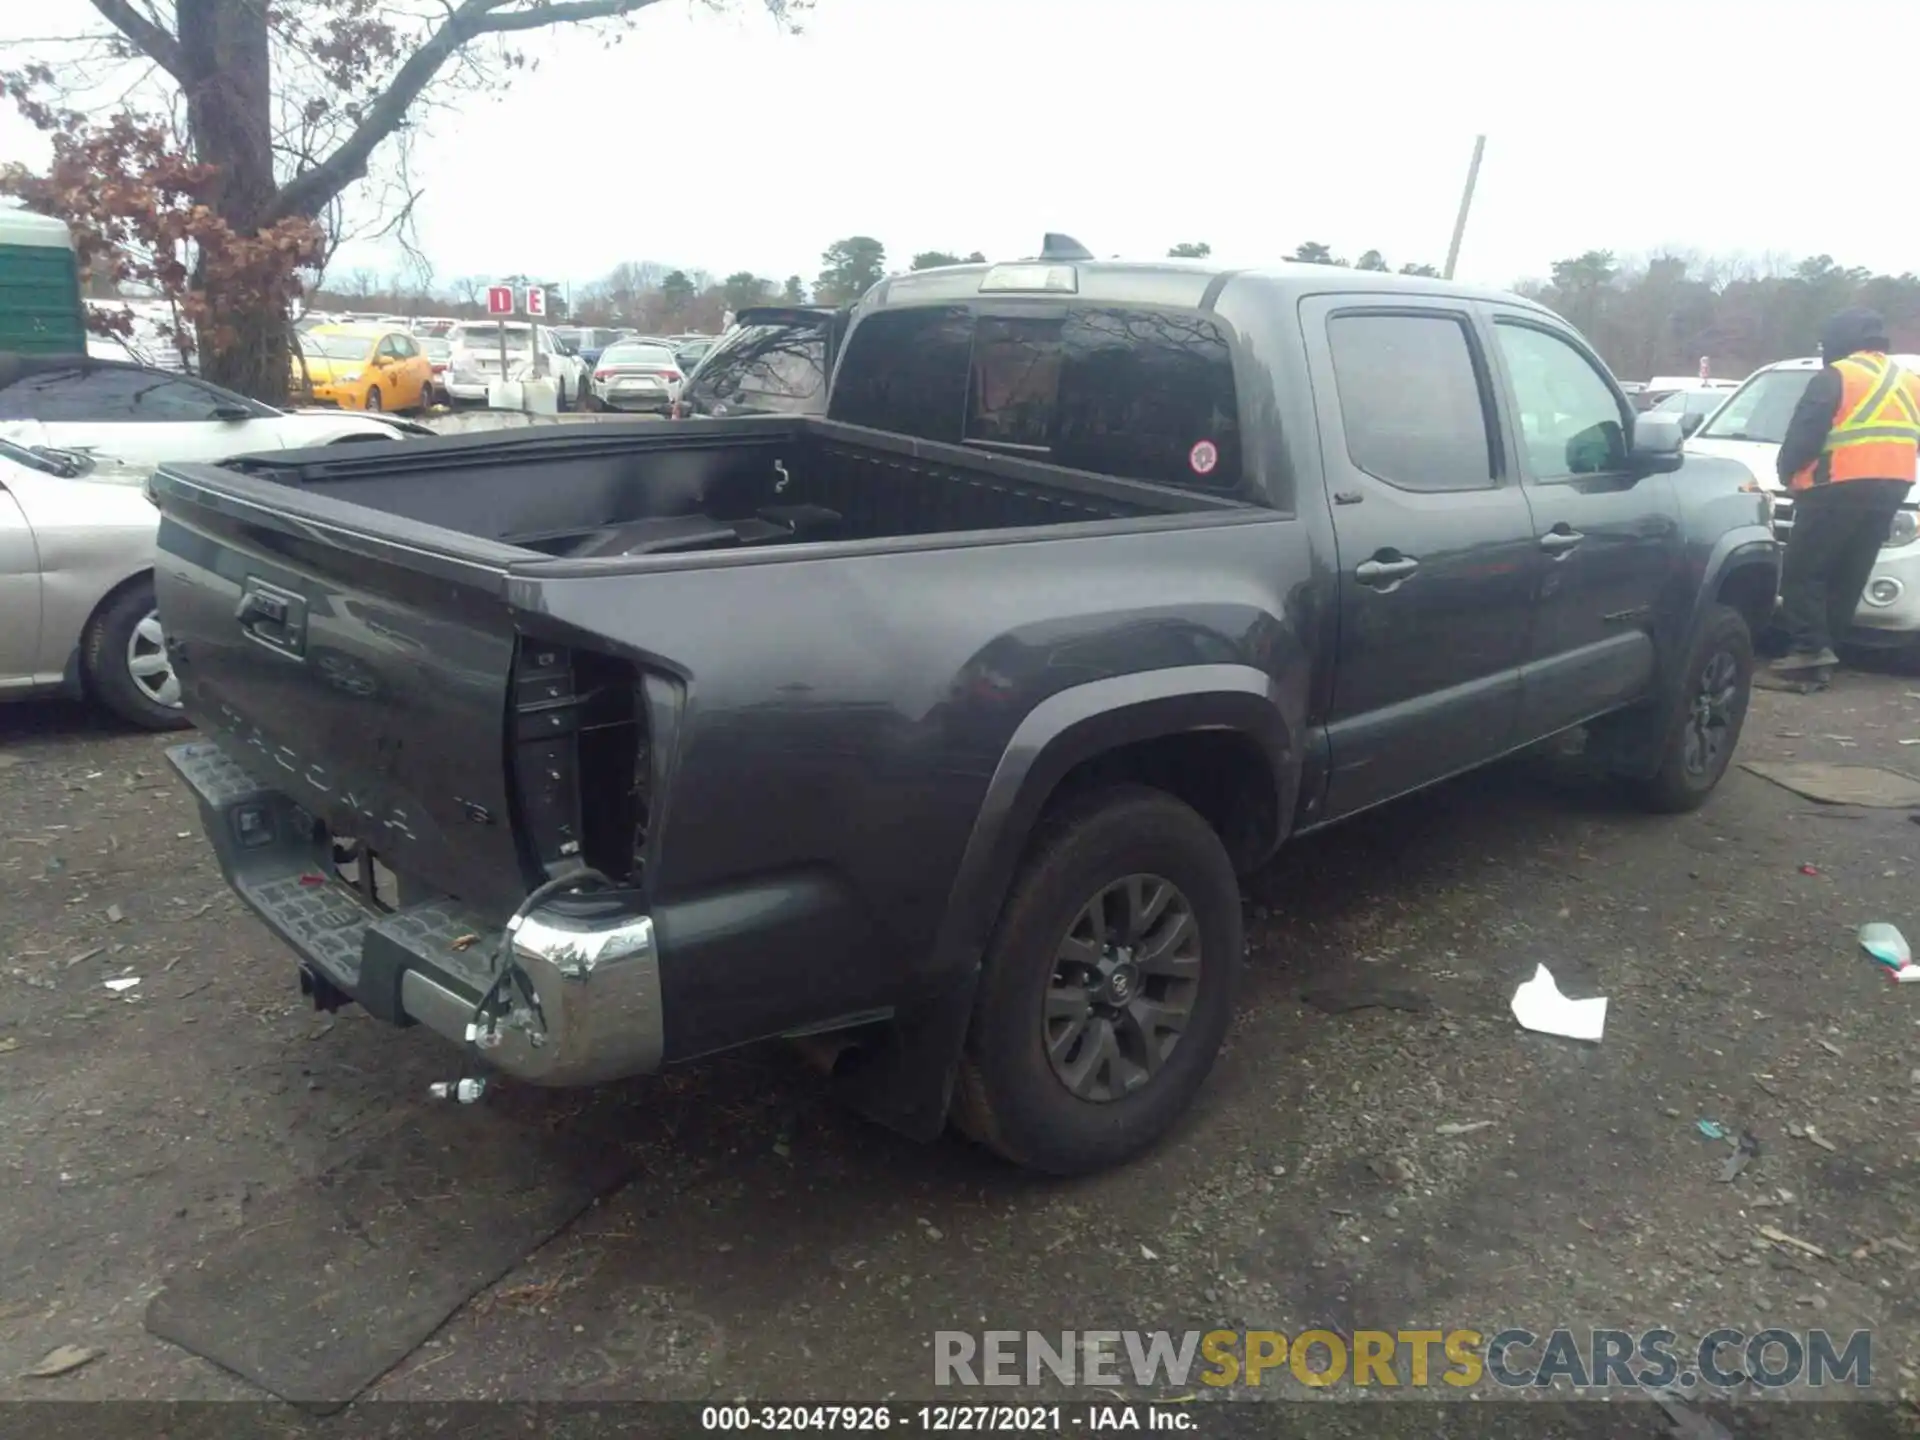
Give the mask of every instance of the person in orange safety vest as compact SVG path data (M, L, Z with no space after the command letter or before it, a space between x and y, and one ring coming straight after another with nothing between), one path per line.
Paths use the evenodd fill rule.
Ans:
M1840 663L1832 645L1844 638L1893 519L1916 479L1916 457L1920 455L1920 376L1888 359L1887 327L1880 314L1852 308L1834 315L1822 330L1823 367L1811 379L1792 416L1777 458L1778 477L1794 494L1793 519L1782 567L1781 606L1791 648L1757 682L1790 687Z

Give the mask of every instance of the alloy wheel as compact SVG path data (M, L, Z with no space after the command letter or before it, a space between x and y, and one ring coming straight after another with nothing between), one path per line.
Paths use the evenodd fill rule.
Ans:
M1712 774L1728 745L1739 696L1739 665L1734 655L1725 649L1714 652L1702 667L1698 684L1691 702L1685 737L1683 761L1688 773L1698 776Z
M1094 1103L1111 1103L1137 1092L1160 1072L1192 1017L1201 975L1200 932L1190 900L1175 884L1161 877L1137 873L1108 884L1083 906L1060 943L1043 1002L1043 1044L1052 1072L1075 1097Z
M164 634L157 611L151 611L135 626L128 640L126 660L129 674L134 684L145 698L163 707L177 710L181 705L180 685L166 649Z

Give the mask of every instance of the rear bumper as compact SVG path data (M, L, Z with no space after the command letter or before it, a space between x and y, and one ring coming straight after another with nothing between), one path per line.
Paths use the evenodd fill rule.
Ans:
M194 793L224 876L241 899L292 948L306 972L392 1024L420 1024L461 1045L476 1007L492 983L504 933L448 897L420 900L390 911L376 908L340 877L332 859L332 843L312 816L283 793L263 784L212 742L201 741L169 748L168 758ZM536 908L512 929L512 952L533 994L533 1004L517 999L484 1058L493 1069L545 1087L586 1085L654 1071L660 1064L664 1041L659 960L653 922L647 914L582 915L560 902Z

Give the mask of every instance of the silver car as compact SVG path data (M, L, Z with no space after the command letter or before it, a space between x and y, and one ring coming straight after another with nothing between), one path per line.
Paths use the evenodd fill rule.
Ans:
M189 723L180 707L180 694L155 605L153 579L158 514L144 492L148 471L77 452L25 447L0 438L0 617L0 700L59 694L89 697L136 725L155 730L179 729Z
M665 345L623 340L607 347L599 356L592 373L592 394L598 408L668 412L678 399L685 376L673 352Z

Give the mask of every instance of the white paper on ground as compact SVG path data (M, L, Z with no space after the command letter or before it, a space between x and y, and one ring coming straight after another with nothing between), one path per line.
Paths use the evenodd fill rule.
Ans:
M1605 997L1575 1000L1562 995L1547 967L1539 964L1533 977L1517 989L1510 1006L1518 1023L1532 1031L1575 1039L1597 1041L1602 1038L1608 1001Z

